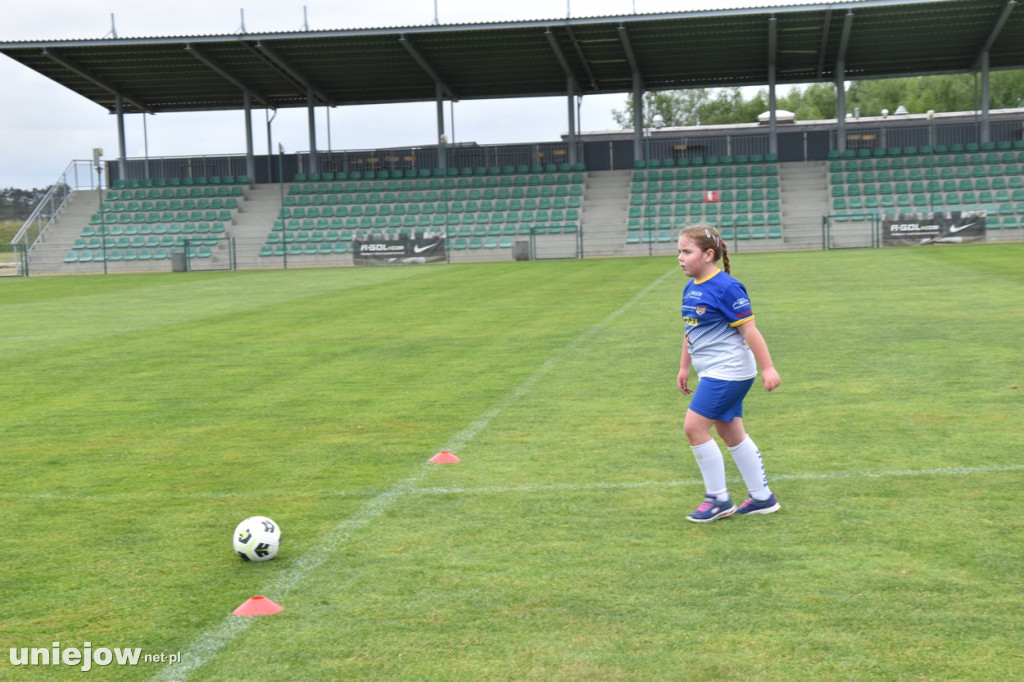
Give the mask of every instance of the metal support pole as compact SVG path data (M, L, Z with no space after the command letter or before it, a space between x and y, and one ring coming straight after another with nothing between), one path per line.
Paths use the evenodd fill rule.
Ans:
M437 162L438 168L442 169L446 171L447 167L446 141L444 124L443 91L441 83L437 82L435 85L435 89L437 116L438 157Z
M126 181L126 145L124 117L123 100L120 94L115 96L115 105L117 121L119 150L118 157L118 166L119 178Z
M837 98L836 103L837 131L836 150L841 153L846 150L846 125L845 120L846 116L845 87L844 69L845 65L843 61L838 61L836 65L836 78L835 85Z
M309 173L319 173L319 168L316 141L315 106L314 94L311 87L307 89L307 102L310 158Z
M566 80L567 94L567 107L569 127L568 128L568 163L573 167L576 162L576 150L577 146L576 133L576 127L574 105L573 80L571 76L567 76Z
M151 179L148 144L148 128L146 114L142 112L142 116L144 139L144 158L145 162L144 169L144 178L148 180Z
M281 201L281 206L284 206L284 187L283 164L284 150L283 145L279 143L278 149L279 151L279 181ZM287 269L288 246L287 231L283 229L282 232L283 256L283 265L284 269Z
M575 111L577 131L582 131L582 119L581 112L583 95L579 95L576 99L576 113ZM582 144L581 146L577 140L577 145L579 148L577 151L577 162L584 161L585 164L585 158L583 159L578 158L578 154L582 149Z
M272 163L273 157L272 134L272 124L277 112L275 109L273 116L269 115L270 110L266 109L266 114L267 140L267 183L273 182L273 167ZM278 179L283 181L283 177Z
M245 119L246 151L246 172L249 184L254 183L255 171L255 164L253 146L252 105L252 100L251 95L247 89L243 93L243 99Z
M769 81L769 153L778 154L777 121L776 111L777 107L776 92L776 69L774 64L770 64L768 69Z
M643 130L644 126L643 97L641 78L639 72L634 72L632 77L633 83L633 111L634 133L634 160L640 160L644 158L643 149Z
M989 112L990 98L990 66L989 51L986 50L981 53L981 100L980 104L981 114L981 122L979 143L986 143L991 141L991 129Z
M103 262L104 274L107 274L107 265L105 241L106 233L106 228L102 187L102 175L103 169L102 160L103 148L95 148L92 150L93 158L93 163L97 176L98 207L100 218L100 228L101 250L103 258Z

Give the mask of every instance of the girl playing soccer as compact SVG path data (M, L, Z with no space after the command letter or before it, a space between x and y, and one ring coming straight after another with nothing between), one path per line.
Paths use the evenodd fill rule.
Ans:
M684 287L681 309L686 331L676 384L685 395L693 394L685 420L684 429L701 472L706 491L705 501L685 518L696 523L706 523L734 514L769 514L781 508L769 487L760 452L745 431L742 420L742 402L753 384L759 365L765 390L772 391L780 385L780 377L775 369L766 343L756 325L745 287L731 276L726 244L714 227L699 225L683 229L678 241L678 262L684 273L692 279ZM725 466L721 450L711 435L712 425L727 445L751 495L738 507L734 505L727 490ZM691 362L701 379L695 391L689 384ZM722 260L724 272L717 267L717 260Z

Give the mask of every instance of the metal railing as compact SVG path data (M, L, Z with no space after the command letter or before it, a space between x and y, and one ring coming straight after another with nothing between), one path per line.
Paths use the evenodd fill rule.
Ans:
M108 177L108 185L114 189L120 186L131 187L153 187L155 180L170 178L202 178L231 176L235 177L246 176L249 180L246 169L247 161L244 154L211 154L167 157L133 158L125 159L123 165L116 161L107 163ZM264 155L258 155L259 171L265 171L268 157Z
M287 182L297 174L309 174L313 166L312 155L308 150L279 155L254 154L254 177L247 176L245 155L237 154L170 157L128 158L122 162L106 162L109 187L152 187L169 178L246 177L248 182L263 183L280 182L282 173ZM449 144L445 148L445 167L451 169L504 167L523 168L562 166L570 157L570 145L565 142L481 145L474 143ZM404 174L408 171L434 171L440 167L439 152L437 145L378 149L320 150L316 153L317 173L359 172L387 170L390 174ZM583 160L583 144L579 143L576 149L576 160Z
M445 146L445 164L448 169L507 168L562 166L570 157L568 143L562 142L544 143L500 144L495 145L453 144ZM345 173L387 170L391 174L403 174L407 171L434 170L440 167L437 146L432 146L402 148L332 151L321 151L317 153L319 172ZM311 162L309 151L298 153L298 172L309 173ZM577 145L576 160L583 160L582 145Z
M953 122L923 122L919 125L898 125L898 120L891 124L863 125L849 125L846 132L845 150L885 150L896 147L944 147L951 148L956 146L965 147L971 144L981 145L981 123L977 120L960 120ZM992 121L990 125L990 138L993 143L1012 143L1024 138L1024 121L1017 119ZM839 132L833 129L830 133L831 149L839 149Z
M765 132L758 133L671 136L667 133L654 133L645 139L645 153L648 159L668 159L748 156L769 154L770 148L770 136Z
M11 240L11 244L19 244L29 249L37 242L56 216L65 205L73 191L87 189L99 189L99 179L96 175L91 160L73 160L64 171L49 188L20 229Z

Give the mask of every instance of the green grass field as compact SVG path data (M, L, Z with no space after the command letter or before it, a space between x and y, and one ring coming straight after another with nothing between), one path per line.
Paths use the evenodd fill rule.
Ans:
M6 267L14 267L18 261L13 248L9 245L11 240L21 227L23 221L4 220L0 220L0 276L8 274L4 269Z
M21 227L24 221L6 220L0 220L0 244L8 244Z
M180 661L93 667L100 679L225 680L1020 680L1024 657L1024 518L1018 506L1024 479L1024 362L1024 244L735 255L732 272L746 283L784 384L774 393L756 387L747 399L745 423L762 451L781 512L700 526L683 520L704 493L681 427L688 399L674 388L682 330L678 301L684 279L671 258L350 269L13 279L0 282L0 510L5 521L0 562L0 679L63 679L82 674L75 665L14 667L7 648L138 648L152 659L180 655ZM269 515L284 529L282 549L274 561L246 565L231 552L234 524L252 514ZM278 615L239 619L230 612L254 594L285 606ZM426 462L444 448L462 458L457 465ZM729 461L734 497L746 494Z

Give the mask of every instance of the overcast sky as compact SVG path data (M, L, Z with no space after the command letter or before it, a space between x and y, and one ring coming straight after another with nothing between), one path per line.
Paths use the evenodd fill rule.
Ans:
M3 3L0 42L112 37L112 22L119 38L239 33L243 26L248 33L302 30L306 21L310 30L429 25L437 18L444 24L616 15L800 4L795 0L746 0L741 2L706 0L419 0L167 0L159 2L120 0L85 2L78 0L34 0ZM103 147L107 160L117 157L117 119L97 105L0 54L0 82L5 87L0 102L0 187L34 188L47 186L56 180L73 159L90 159L93 147ZM129 158L145 156L160 156L245 153L243 112L204 113L167 113L144 117L138 114L126 116L126 153ZM431 103L317 108L317 146L328 148L327 125L332 150L431 144L436 136L436 105ZM565 97L554 98L463 102L454 104L454 137L449 104L444 107L448 134L457 142L499 143L557 140L567 128ZM274 148L280 141L289 152L309 149L306 109L281 109L273 122ZM607 130L615 127L610 111L623 108L626 95L585 96L581 110L582 130ZM255 153L267 150L265 110L253 110Z

